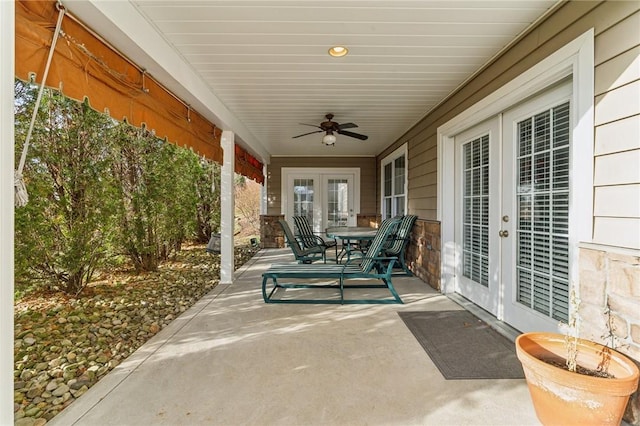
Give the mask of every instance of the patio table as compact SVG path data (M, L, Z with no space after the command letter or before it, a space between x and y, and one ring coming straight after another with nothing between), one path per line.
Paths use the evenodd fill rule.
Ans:
M350 259L353 251L361 251L360 242L369 241L374 239L378 230L377 228L365 227L344 226L342 227L331 227L326 229L326 233L328 237L339 239L342 241L342 248L336 260L339 264L346 255L348 262Z

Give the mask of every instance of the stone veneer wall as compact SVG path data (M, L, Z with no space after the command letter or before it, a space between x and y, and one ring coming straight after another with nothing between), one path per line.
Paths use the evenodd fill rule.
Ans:
M285 247L285 240L282 228L278 223L278 220L284 219L284 215L260 215L260 242L261 248L281 248Z
M580 336L584 338L605 344L630 357L640 364L640 252L592 244L583 244L580 248L579 272L580 276L579 289L579 302ZM640 392L636 392L632 397L624 419L632 424L640 424Z
M435 289L439 291L441 287L440 275L441 259L441 225L439 221L425 220L417 219L412 230L411 239L407 248L406 259L407 263L414 274Z
M440 273L441 245L440 241L441 233L441 229L440 222L434 221L417 219L412 230L411 239L407 247L405 255L405 259L411 271L419 278L435 289L439 291L441 286L440 279ZM380 222L380 216L374 215L358 215L357 222L357 226L362 226L377 227Z
M377 228L379 224L381 221L381 217L378 215L372 215L358 214L357 217L357 223L356 225L360 227L372 227Z

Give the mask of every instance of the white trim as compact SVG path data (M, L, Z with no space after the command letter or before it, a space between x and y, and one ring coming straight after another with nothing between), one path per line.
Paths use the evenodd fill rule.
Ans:
M572 136L572 163L581 165L572 169L571 183L572 187L571 245L575 246L580 241L591 241L593 220L593 183L594 99L594 30L590 29L580 36L497 90L438 128L437 133L438 167L438 181L437 192L438 200L437 219L441 221L442 254L441 259L441 284L443 293L455 292L455 256L456 250L453 218L455 205L454 194L455 171L453 166L454 162L454 136L464 130L504 111L526 98L539 92L568 76L572 75L573 92L572 97L572 119L574 124ZM578 275L577 249L572 257L571 278L573 288Z
M14 317L13 301L14 297L14 186L13 177L14 167L14 97L9 95L14 93L15 63L14 51L15 33L15 1L0 1L0 26L2 30L2 37L0 41L0 83L2 96L0 103L0 143L5 154L0 157L0 168L2 175L0 186L0 197L3 207L0 212L0 241L2 241L0 251L0 424L14 425L13 378L14 361L13 357Z
M408 206L408 171L409 167L408 152L408 145L406 142L381 160L380 165L380 210L381 214L384 214L384 166L387 164L404 155L405 161L405 171L404 182L405 194L404 192L405 202L404 211L407 212Z
M221 170L221 247L220 270L220 284L231 284L233 280L234 266L234 226L235 222L234 183L235 145L234 139L236 135L231 131L224 130L221 136L221 146L223 150L223 162Z

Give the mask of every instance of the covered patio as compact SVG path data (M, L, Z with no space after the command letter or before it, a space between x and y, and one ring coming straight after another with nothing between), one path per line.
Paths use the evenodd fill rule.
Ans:
M394 281L405 305L326 305L264 304L260 290L261 274L271 263L291 260L291 254L283 249L261 250L251 261L236 272L233 285L220 285L157 335L50 422L55 425L214 424L279 424L298 425L365 424L372 425L395 424L492 424L537 424L524 380L445 380L442 375L398 315L400 311L451 310L464 308L453 300L431 289L418 278L398 277ZM500 323L494 323L507 335L511 331Z

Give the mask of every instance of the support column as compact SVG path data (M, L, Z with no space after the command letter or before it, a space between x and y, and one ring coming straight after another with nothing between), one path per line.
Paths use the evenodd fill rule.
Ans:
M0 150L3 154L0 158L0 198L3 206L0 210L0 425L14 425L13 392L13 350L14 326L13 322L14 282L14 189L13 185L14 161L14 119L13 104L14 96L8 95L14 93L15 58L14 53L15 27L15 1L0 1L0 26L2 30L2 36L0 40L0 91L3 95L0 99Z
M263 166L263 175L265 178L265 180L261 188L260 214L262 215L266 215L267 213L267 183L268 185L267 178L267 166L265 163Z
M233 280L234 264L234 214L235 210L234 195L234 171L235 157L234 134L232 131L223 131L221 138L221 146L224 152L221 174L221 249L220 284L231 284Z

